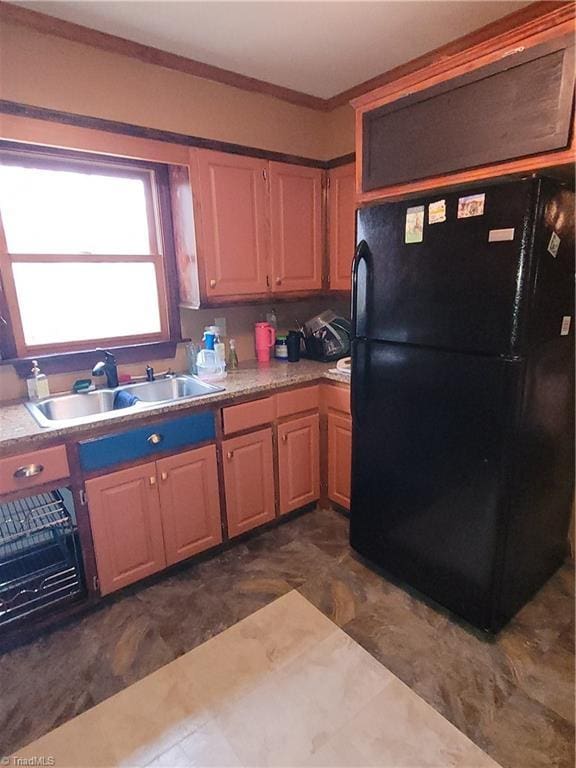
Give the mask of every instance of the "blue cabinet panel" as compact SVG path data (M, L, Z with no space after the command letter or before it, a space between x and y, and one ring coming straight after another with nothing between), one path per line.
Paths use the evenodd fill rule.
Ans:
M173 420L154 423L125 432L108 435L79 443L80 464L85 471L93 471L136 460L150 458L167 451L172 451L199 443L215 439L214 413L210 412L202 412Z

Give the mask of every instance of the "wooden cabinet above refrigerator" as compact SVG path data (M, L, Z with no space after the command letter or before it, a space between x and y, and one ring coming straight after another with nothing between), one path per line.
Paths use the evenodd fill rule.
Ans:
M357 168L356 185L358 203L401 197L418 191L472 182L513 173L522 173L573 162L574 62L574 6L565 5L536 20L449 57L440 58L425 68L411 73L355 100L356 116Z

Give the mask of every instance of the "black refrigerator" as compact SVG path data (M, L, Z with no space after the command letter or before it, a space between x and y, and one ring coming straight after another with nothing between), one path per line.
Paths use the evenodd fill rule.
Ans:
M421 592L483 630L497 632L562 563L568 549L568 530L573 496L574 436L574 194L559 182L535 177L360 209L357 219L357 248L353 269L352 418L351 547L395 578Z

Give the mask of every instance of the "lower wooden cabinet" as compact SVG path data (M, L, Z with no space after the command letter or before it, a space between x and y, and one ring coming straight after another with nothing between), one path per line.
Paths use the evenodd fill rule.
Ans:
M139 580L164 568L166 563L155 461L92 479L85 482L101 595L107 594Z
M275 518L275 500L272 433L271 427L248 434L227 440L222 445L228 527L229 536L233 537Z
M344 414L328 413L328 498L346 509L350 509L351 465L352 433L352 422L351 417Z
M294 510L318 499L320 494L319 433L319 414L314 414L284 422L278 426L278 454L280 497L280 513L284 514Z
M168 566L220 543L222 538L216 453L215 446L211 445L165 458L157 461L157 472L159 480L160 503L166 559Z
M165 567L218 544L222 539L215 445L210 445L86 481L86 490L101 594L105 595L161 570Z

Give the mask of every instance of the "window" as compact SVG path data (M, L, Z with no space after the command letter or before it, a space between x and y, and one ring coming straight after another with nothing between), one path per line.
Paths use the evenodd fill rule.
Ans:
M4 149L0 146L0 265L5 305L10 318L14 343L18 357L92 349L103 346L121 346L169 340L171 336L169 303L161 205L159 194L159 177L166 169L142 163L110 162L70 153L60 156L47 153Z

